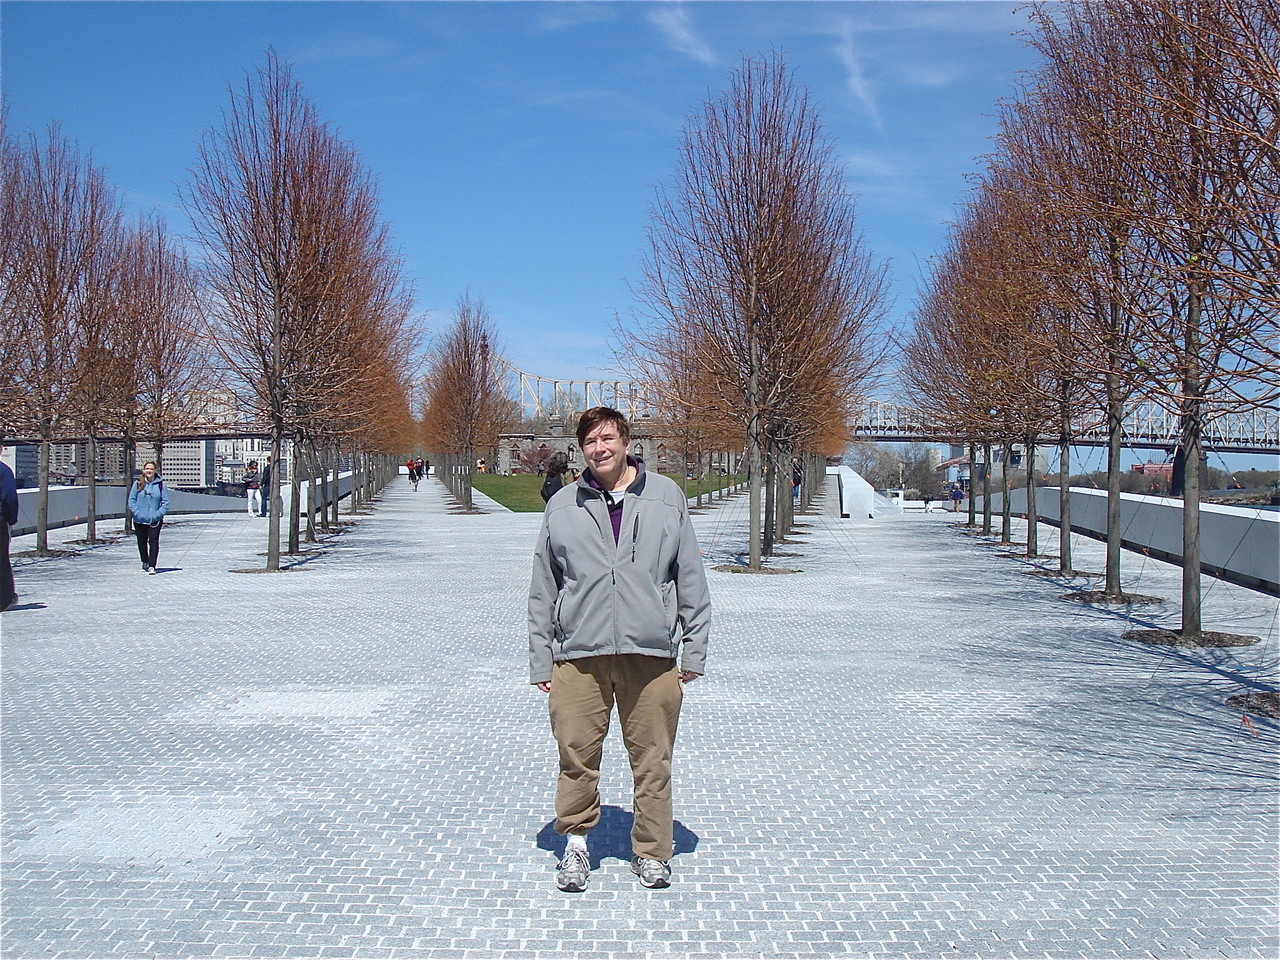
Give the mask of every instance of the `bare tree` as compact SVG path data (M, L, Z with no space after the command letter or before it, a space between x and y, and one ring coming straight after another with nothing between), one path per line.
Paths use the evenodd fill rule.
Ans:
M193 271L182 247L169 236L167 228L159 217L143 217L129 239L125 269L126 298L122 298L121 309L134 345L132 353L136 418L130 427L137 439L149 442L158 463L162 460L164 444L175 435L196 426L203 412L195 400L207 382L207 360L196 301Z
M304 425L322 410L332 417L361 373L343 354L360 322L373 314L371 272L385 266L385 237L377 222L375 193L352 148L324 124L288 68L271 53L265 67L253 72L232 96L219 128L206 133L184 200L204 249L203 283L207 293L206 316L216 349L228 374L246 387L259 417L270 426L273 466L280 464L284 438L304 436ZM266 569L279 570L280 514L278 508L281 470L273 469Z
M829 380L852 392L875 371L877 356L871 336L885 309L885 272L864 246L841 170L806 93L797 86L781 56L765 59L745 58L724 96L707 102L686 126L673 185L658 192L650 215L649 246L637 292L655 326L630 337L628 348L637 366L677 371L688 362L702 367L746 433L751 476L749 564L758 568L765 548L762 510L764 463L771 452L790 450L803 400ZM658 382L679 381L679 376L658 376Z
M7 108L0 102L0 440L12 435L20 421L23 407L21 382L17 374L29 333L30 317L24 307L23 293L27 284L24 275L28 265L24 253L22 220L26 205L22 193L24 165L21 145L8 133Z
M131 372L120 359L130 351L123 341L133 333L123 324L118 302L125 245L120 215L118 210L114 221L105 225L97 253L88 261L80 291L74 345L77 366L74 389L71 398L79 433L84 437L87 468L86 513L86 541L97 542L97 468L99 444L110 427L112 414L134 387Z
M1067 8L1035 8L1039 33L1032 41L1044 58L1044 66L1024 99L1005 119L1001 139L1017 177L1042 199L1051 216L1060 253L1047 290L1054 306L1065 314L1055 331L1054 350L1065 330L1072 362L1088 373L1078 383L1093 390L1108 429L1107 545L1103 599L1127 601L1120 584L1121 537L1120 476L1125 414L1137 388L1144 363L1138 337L1143 317L1151 309L1147 290L1148 266L1136 252L1142 241L1137 231L1135 204L1142 185L1132 174L1133 162L1145 149L1135 121L1135 104L1120 85L1115 65L1125 57L1123 30L1100 30L1090 27L1091 12L1076 4Z
M1180 453L1188 465L1184 495L1182 633L1193 638L1200 634L1199 483L1202 435L1212 402L1220 409L1269 403L1279 392L1274 374L1276 311L1266 253L1275 225L1276 154L1274 139L1276 90L1277 6L1246 0L1106 0L1039 12L1040 47L1067 103L1091 102L1091 109L1071 114L1084 138L1104 160L1111 184L1123 184L1123 190L1095 193L1080 213L1123 227L1113 238L1108 263L1113 278L1124 270L1124 282L1111 284L1109 309L1128 318L1125 336L1109 338L1112 350L1106 378L1140 382L1143 392L1170 405L1182 418Z
M492 319L483 300L466 293L459 298L451 324L434 347L429 361L428 393L423 417L426 447L437 454L445 483L467 510L473 509L471 492L472 472L480 451L490 451L496 448L497 438L512 412L501 393L497 371L496 332Z
M47 554L49 464L50 446L74 422L76 393L85 365L78 363L77 346L86 300L86 286L96 274L102 258L110 255L108 239L119 219L119 203L100 170L52 125L43 137L29 135L23 144L5 148L6 219L0 233L5 321L16 321L6 345L6 384L3 393L12 429L40 443L36 551Z

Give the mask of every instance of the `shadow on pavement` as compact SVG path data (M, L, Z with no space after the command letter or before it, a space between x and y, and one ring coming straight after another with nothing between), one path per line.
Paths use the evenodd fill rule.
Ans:
M27 610L31 610L46 609L46 604L39 602L34 601L30 602L19 602L7 608L4 612L11 612Z
M611 858L630 863L633 854L630 834L634 818L632 813L615 806L603 805L599 823L592 829L588 838L593 869L598 869L606 858ZM559 858L563 855L566 843L565 837L556 833L553 820L546 823L537 836L537 848L553 852ZM700 838L677 820L674 824L674 854L678 855L695 851Z

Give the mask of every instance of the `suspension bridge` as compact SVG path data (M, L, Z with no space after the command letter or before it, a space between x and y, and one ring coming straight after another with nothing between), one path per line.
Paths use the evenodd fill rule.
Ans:
M628 379L558 379L525 372L502 359L498 372L506 395L517 401L525 416L534 420L557 415L567 418L575 411L602 404L622 411L633 421L660 416L659 392L652 384ZM1204 450L1221 453L1280 454L1280 412L1272 406L1248 410L1211 410L1204 431ZM929 422L913 407L870 399L860 405L848 427L853 439L880 442L965 442L940 425ZM1121 429L1124 446L1173 450L1179 443L1180 421L1178 414L1149 399L1128 406ZM1073 446L1106 446L1109 438L1104 417L1080 417L1072 426Z
M567 421L582 409L603 404L621 410L632 422L661 419L660 391L652 384L633 379L617 378L560 379L528 373L499 358L494 372L503 394L517 403L525 418L542 419L556 415ZM1246 410L1222 408L1215 411L1211 404L1203 435L1203 448L1210 452L1280 455L1280 410L1270 406ZM933 423L909 406L881 400L862 401L847 426L853 440L877 442L939 442L961 444L968 442L940 424ZM1179 446L1180 416L1154 401L1144 400L1128 405L1122 425L1123 446L1171 450ZM170 433L170 440L225 439L270 436L266 425L221 417L205 420L197 414L189 424ZM1099 414L1079 417L1072 427L1074 447L1107 446L1108 440L1105 419ZM82 437L67 437L58 442L84 442Z

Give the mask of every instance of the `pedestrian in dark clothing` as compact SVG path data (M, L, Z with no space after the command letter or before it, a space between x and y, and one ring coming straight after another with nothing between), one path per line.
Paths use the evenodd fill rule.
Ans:
M7 610L16 604L18 599L16 591L10 556L11 527L17 523L19 512L19 502L14 474L7 464L0 462L0 525L0 611Z
M254 460L249 462L248 466L243 475L243 482L245 487L247 502L247 509L250 516L261 515L261 475L258 469L258 462Z
M261 507L259 515L265 517L269 515L271 504L272 495L271 478L272 466L269 460L263 467L261 474Z
M564 484L564 475L568 469L568 456L562 452L557 452L550 457L546 464L545 478L540 491L543 501L547 502Z
M144 572L153 575L157 573L158 548L163 519L169 507L169 495L163 481L158 475L154 461L148 461L144 464L142 474L131 488L128 500L128 508L133 518L139 552Z

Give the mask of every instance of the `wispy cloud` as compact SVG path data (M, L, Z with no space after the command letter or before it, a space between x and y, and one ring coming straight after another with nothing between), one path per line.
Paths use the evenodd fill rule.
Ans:
M614 20L617 16L616 12L608 3L580 2L559 2L544 9L537 22L540 29L547 31L553 31Z
M687 8L680 5L663 5L651 11L648 16L651 23L656 26L670 47L694 60L709 66L717 62L715 55L708 44L695 34Z
M857 180L882 182L903 179L907 175L901 163L878 152L852 150L844 153L843 158L848 174Z
M307 64L351 61L382 62L399 57L406 51L401 39L373 34L352 32L341 36L333 35L320 37L298 47L292 59L298 63Z
M682 117L656 106L649 98L622 91L598 87L534 89L524 88L513 93L525 103L534 108L554 108L602 121L619 122L628 128L668 132L679 125Z
M856 47L853 23L847 22L842 30L836 48L836 52L845 69L846 77L846 86L874 124L878 132L883 133L883 127L872 85L865 75L863 64Z

